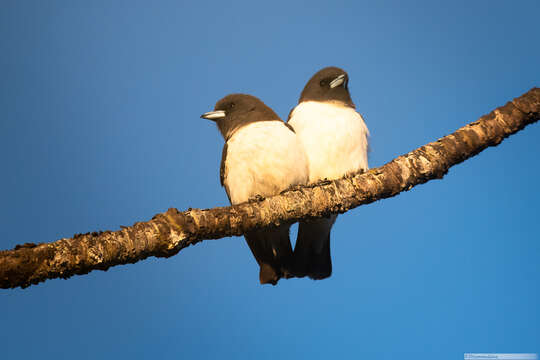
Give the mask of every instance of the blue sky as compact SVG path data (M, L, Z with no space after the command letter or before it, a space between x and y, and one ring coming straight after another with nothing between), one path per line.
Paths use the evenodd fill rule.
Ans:
M111 229L147 220L168 208L226 206L227 198L219 183L219 164L223 142L215 126L198 118L227 93L244 92L258 96L285 119L309 77L323 66L336 65L349 71L351 94L372 132L370 166L374 167L451 132L540 84L540 55L537 1L294 2L66 1L2 1L0 5L0 158L3 166L0 181L1 250L26 242L48 242L82 232ZM443 180L429 182L397 197L355 209L339 217L332 235L333 277L318 283L307 279L283 281L276 287L258 285L258 268L242 238L205 241L169 259L152 259L64 280L52 280L30 288L0 291L2 358L8 359L215 358L371 358L462 359L465 352L540 352L540 267L538 167L540 125L536 124L451 170Z

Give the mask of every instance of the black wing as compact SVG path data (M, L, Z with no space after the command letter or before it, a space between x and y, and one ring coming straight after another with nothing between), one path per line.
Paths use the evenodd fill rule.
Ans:
M226 169L225 165L227 154L228 145L225 143L222 151L222 155L220 167L220 182L223 187L225 187L225 190L227 194L227 196L230 202L229 188L224 184L224 182L226 175Z

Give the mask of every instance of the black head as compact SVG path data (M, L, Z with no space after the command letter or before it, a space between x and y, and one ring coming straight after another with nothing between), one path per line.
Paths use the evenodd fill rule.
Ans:
M337 101L354 108L354 104L351 99L348 89L348 74L343 70L336 67L326 67L315 74L308 82L304 88L299 99L299 103L306 101Z
M200 117L215 121L221 133L226 141L233 135L236 130L248 124L259 121L281 121L278 115L258 98L250 95L242 94L231 94L218 101L214 107L214 111L205 113Z

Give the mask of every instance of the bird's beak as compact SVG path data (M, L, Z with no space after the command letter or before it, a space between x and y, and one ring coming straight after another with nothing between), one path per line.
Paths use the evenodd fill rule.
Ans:
M343 75L340 75L333 80L332 80L330 84L330 88L334 88L342 85L345 81L345 74L341 74Z
M226 115L225 111L221 110L219 110L215 111L207 112L201 115L201 119L202 118L214 121L224 118Z

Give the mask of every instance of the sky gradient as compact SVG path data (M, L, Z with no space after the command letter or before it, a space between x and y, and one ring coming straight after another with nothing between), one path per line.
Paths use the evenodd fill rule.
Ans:
M219 166L223 141L213 123L198 118L227 93L242 92L258 96L284 119L295 104L304 85L313 73L325 66L340 66L349 72L352 98L371 131L370 167L378 167L398 156L449 133L540 84L539 1L284 2L78 1L5 1L0 2L0 199L0 250L27 242L48 242L88 231L117 230L170 208L207 208L229 204L219 181ZM26 289L0 290L0 339L2 359L117 359L178 358L219 359L331 358L378 359L463 359L464 352L540 352L540 194L538 190L540 143L540 125L535 124L451 170L443 180L432 181L393 198L363 206L339 216L332 235L333 276L320 282L303 279L282 280L277 287L258 285L258 267L241 237L201 242L168 259L151 259L65 280L52 280Z

